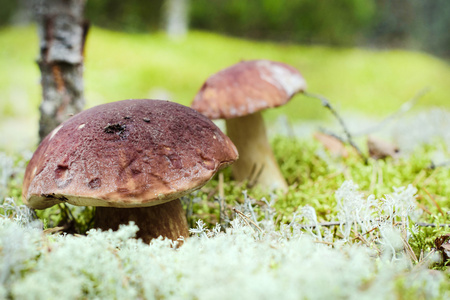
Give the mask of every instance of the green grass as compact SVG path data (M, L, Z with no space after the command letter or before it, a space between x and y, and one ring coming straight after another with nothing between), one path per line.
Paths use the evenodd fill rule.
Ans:
M92 27L87 41L85 68L85 94L88 107L108 102L132 98L146 98L154 96L156 91L163 89L170 93L172 99L188 106L195 94L208 76L241 60L256 59L268 59L285 62L299 69L308 82L309 91L325 95L341 110L350 110L381 117L393 112L422 88L430 87L432 91L422 98L417 107L432 106L450 107L450 68L445 62L426 54L406 51L379 51L363 49L344 49L280 44L242 40L204 32L191 32L183 41L171 41L162 34L133 34L114 32ZM13 27L0 29L0 116L36 117L40 98L39 71L35 61L38 55L38 39L35 27ZM286 106L267 113L267 117L272 118L280 114L286 114L292 119L304 118L319 119L329 115L318 102L301 96L297 96Z

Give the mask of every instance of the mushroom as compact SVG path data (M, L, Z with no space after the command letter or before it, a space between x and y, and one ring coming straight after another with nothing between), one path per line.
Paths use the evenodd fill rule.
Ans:
M80 206L97 206L95 221L98 228L116 230L119 225L133 220L140 229L137 235L146 242L161 235L174 240L181 236L187 237L189 233L184 211L178 198L200 188L209 181L218 170L232 163L238 156L235 146L209 119L190 108L173 102L148 100L126 100L100 105L84 111L72 117L53 130L40 144L27 166L24 178L22 198L29 207L37 209L44 209L62 202Z
M227 134L237 147L240 159L232 167L233 176L236 180L241 181L255 177L254 181L261 186L271 189L277 188L287 190L287 183L282 175L269 144L261 111L265 109L279 106L285 104L297 93L306 90L306 82L299 72L294 68L283 63L266 60L253 60L240 62L213 75L207 79L193 100L191 107L211 119L225 119Z

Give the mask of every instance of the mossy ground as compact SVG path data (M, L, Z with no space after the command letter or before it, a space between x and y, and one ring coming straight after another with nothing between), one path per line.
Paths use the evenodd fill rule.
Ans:
M206 186L185 199L189 203L189 222L191 227L195 227L195 222L201 218L212 229L216 223L225 223L224 216L231 218L234 213L232 208L245 202L244 190L254 201L256 213L262 218L262 209L266 204L263 199L274 200L272 207L276 210L276 225L288 224L292 221L294 213L300 213L298 209L306 205L312 206L316 211L318 222L335 221L338 208L334 194L344 181L351 180L357 183L366 196L373 194L378 198L391 193L394 187L406 186L410 184L417 188L417 201L421 217L414 222L433 224L449 224L448 206L450 208L450 171L448 167L431 168L432 154L437 148L442 149L442 144L420 146L410 155L396 159L377 160L369 159L367 163L349 147L349 157L334 157L323 150L321 145L316 140L303 140L281 136L277 136L272 141L274 152L283 173L289 184L289 189L286 193L280 192L269 193L258 187L250 187L247 182L236 182L232 180L230 169L222 170L223 184L219 184L219 176L215 176ZM66 232L83 234L92 226L93 209L61 205L37 213L47 228L63 225ZM419 226L417 231L409 241L418 258L422 251L429 251L434 245L435 238L449 232L449 227L429 227ZM11 175L8 185L8 195L20 200L21 186L21 172ZM225 195L225 203L222 216L220 216L219 194ZM16 156L15 164L24 166L24 157Z

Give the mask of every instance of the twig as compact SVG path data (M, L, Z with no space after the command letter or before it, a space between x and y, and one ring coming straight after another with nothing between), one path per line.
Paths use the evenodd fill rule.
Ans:
M313 224L303 225L305 224L300 225L301 228L314 227L319 226L330 227L335 226L339 226L345 223L337 222L324 222L322 223Z
M427 214L432 215L432 212L425 207L426 206L421 203L417 203L417 204L419 207L420 208L427 213Z
M334 246L334 243L330 242L316 240L315 242L314 240L314 243L323 244L327 245Z
M70 217L74 222L76 220L72 213L71 209L70 209L66 203L63 203L64 206L66 210L67 210Z
M345 224L345 222L322 222L324 223L311 224L305 225L307 224L302 224L301 223L300 228L306 228L319 226L328 227L339 226ZM421 227L450 227L450 224L439 224L431 223L420 222L413 224ZM376 229L378 227L374 227L368 231L363 234L364 235L369 233ZM395 225L401 225L402 223L400 222Z
M330 110L332 114L336 117L343 129L347 139L347 143L349 143L357 152L363 159L366 165L368 160L367 158L362 152L353 140L353 138L351 134L343 120L337 112L331 105L330 101L324 97L320 95L304 92L305 96L314 98L319 99L324 107ZM335 135L332 135L335 137L342 141L342 139Z
M403 241L404 248L406 252L412 260L416 263L420 262L419 261L412 248L411 249L411 245L407 242L405 238L402 237L402 243Z
M407 254L411 260L412 260L416 263L418 263L418 261L417 257L414 252L411 246L407 240L407 229L406 227L407 221L406 217L403 216L402 219L401 227L402 227L401 231L402 233L402 237L401 237L404 248L404 250Z
M237 209L235 208L231 209L240 216L249 227L251 225L246 221L248 221L253 225L262 233L263 231L253 220Z
M250 182L252 179L254 175L257 171L256 172L257 166L257 165L255 162L252 166L252 167L248 176L248 181Z
M378 229L379 226L376 226L371 229L362 234L363 236L368 234L374 231L374 230Z
M263 163L258 171L257 169L257 165L255 163L252 168L252 170L249 176L249 178L247 186L250 188L256 185L260 177L265 166Z
M62 231L66 229L66 226L61 226L57 227L50 228L43 230L43 233L46 234L51 234Z
M211 190L207 195L207 201L210 201L215 195L219 189L219 186L217 186Z
M358 136L365 135L372 133L379 130L394 119L410 110L418 101L421 98L430 91L430 87L425 87L420 90L409 100L401 105L401 107L396 111L381 121L381 122L374 126L365 129L357 133L354 133L354 136Z
M415 225L422 227L450 227L450 224L439 224L429 223L417 222L419 223L415 223Z
M371 244L365 239L363 235L359 234L356 229L356 226L354 230L355 237L354 240L357 239L359 240L368 247L371 248ZM372 245L374 250L377 251L378 255L382 255L380 254L382 253L380 249L374 245Z
M413 270L417 270L418 269L427 262L432 255L436 252L436 249L433 248L427 255L414 266Z
M219 173L219 179L218 183L219 197L217 200L217 201L219 204L219 222L221 225L224 221L225 222L226 217L225 210L226 202L225 204L224 187L224 178L223 173Z
M246 224L247 226L251 227L250 224L247 220L251 220L241 212L234 208L233 207L233 211L235 211L238 215L239 216L241 217Z
M414 186L417 186L418 182L422 182L423 180L423 178L426 174L426 172L423 168L416 176L412 183L410 183Z
M430 198L434 204L437 208L440 213L444 216L445 216L445 215L440 206L436 201L431 195L425 187L422 187L422 188L425 192Z
M432 182L430 181L435 180L436 172L437 174L437 169L433 169L431 172L431 174L425 178L422 182L422 186L428 186L429 182Z
M218 177L219 181L218 182L219 196L222 202L223 201L224 201L225 196L224 195L224 177L223 173L219 173Z

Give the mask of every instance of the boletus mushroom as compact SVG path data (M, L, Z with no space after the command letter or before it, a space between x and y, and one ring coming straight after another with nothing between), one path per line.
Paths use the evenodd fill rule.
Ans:
M306 90L306 82L300 73L293 67L283 63L266 60L253 60L251 61L243 61L221 71L209 77L194 98L191 107L211 119L225 119L227 134L235 144L239 152L239 159L232 167L234 178L239 181L255 177L255 182L261 186L270 189L287 189L287 184L281 173L269 144L261 111L270 108L286 104L295 94Z
M96 206L96 228L117 230L119 225L134 221L140 229L137 234L146 242L161 235L174 240L181 236L187 237L189 233L184 211L178 198L202 187L220 169L234 162L238 156L235 146L209 119L192 109L173 102L154 100L126 100L96 106L72 117L53 130L40 144L27 166L23 186L23 199L28 206L35 209L44 209L58 203L64 202L80 206Z

